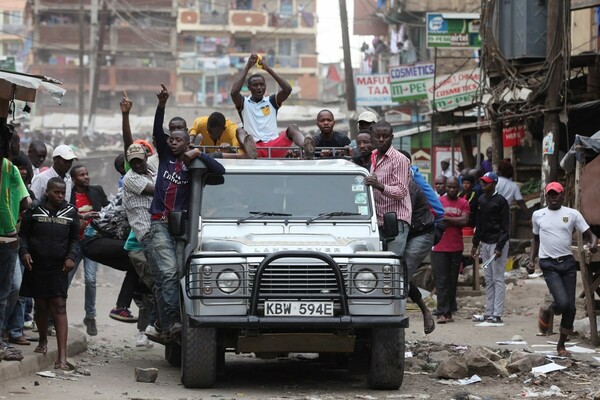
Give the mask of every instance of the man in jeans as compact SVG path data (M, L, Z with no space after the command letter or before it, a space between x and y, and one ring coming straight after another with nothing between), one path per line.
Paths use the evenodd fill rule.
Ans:
M481 243L480 255L484 262L493 259L485 270L486 294L486 310L483 317L487 322L496 323L502 323L505 295L505 283L504 276L505 266L508 254L509 240L509 207L506 199L495 190L498 178L494 172L487 172L480 180L484 192L479 199L478 217L473 239L473 246L471 252L473 259L477 256L478 248Z
M571 246L573 233L575 229L583 233L583 237L592 251L596 251L598 239L592 232L580 212L574 209L562 205L564 198L564 188L559 182L550 182L545 189L545 195L547 207L534 212L532 218L533 237L530 256L531 266L539 255L539 265L554 301L548 308L541 308L538 319L538 323L541 333L549 332L552 327L553 315L562 315L560 326L560 336L557 346L557 352L559 356L571 356L564 346L568 336L572 333L576 310L575 296L576 292L577 268L577 263L572 254Z
M179 301L179 275L183 260L183 243L171 235L168 228L169 212L184 212L188 210L191 188L191 175L187 165L195 158L200 158L206 165L209 173L223 175L226 171L221 164L211 157L203 153L197 148L189 150L190 139L185 120L180 117L172 118L169 122L170 137L165 134L163 127L165 108L169 95L166 87L161 84L162 89L157 95L159 101L154 120L153 134L159 158L159 167L150 210L151 216L151 226L149 231L143 238L143 246L155 280L155 291L162 296L162 301L157 299L161 331L168 333L172 337L180 334L182 328Z
M371 156L371 175L365 178L365 184L373 188L377 218L379 227L383 227L383 217L386 213L395 212L398 222L399 235L388 243L388 249L399 256L403 256L411 223L412 208L409 190L410 172L410 160L392 146L393 134L392 126L387 121L379 121L372 126L372 139L375 150Z

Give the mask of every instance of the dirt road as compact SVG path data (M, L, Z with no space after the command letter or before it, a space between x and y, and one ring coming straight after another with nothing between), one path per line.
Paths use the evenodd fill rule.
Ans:
M136 331L135 324L126 324L110 319L108 314L117 296L119 274L111 271L99 273L98 304L98 336L89 338L89 350L73 360L90 371L90 376L79 376L76 381L50 379L32 375L8 382L0 390L0 398L39 399L243 399L399 399L403 398L434 399L468 398L460 395L467 393L480 398L505 399L522 398L524 393L548 394L552 385L556 385L566 397L575 399L592 398L594 393L600 390L600 363L587 354L578 354L571 360L557 361L568 368L533 380L529 372L503 378L483 376L481 382L465 386L449 385L451 381L434 378L435 364L430 361L431 354L445 349L452 354L461 354L466 346L488 346L506 358L512 351L525 348L531 351L553 350L554 346L548 345L547 340L557 340L557 335L546 337L536 336L536 314L546 292L546 286L542 278L519 280L507 289L507 305L504 325L495 327L479 327L471 321L471 315L481 310L485 300L483 296L459 299L460 310L455 317L456 322L438 326L432 335L425 336L422 332L422 321L417 311L410 311L411 325L406 334L408 342L407 351L412 351L414 358L425 360L425 364L407 360L404 383L399 391L367 391L363 376L355 371L340 369L334 364L321 362L314 355L302 354L271 360L261 360L249 355L227 355L225 376L221 376L215 388L208 390L187 390L179 383L179 369L169 365L163 358L164 347L158 344L148 350L136 350L134 343ZM69 321L75 328L83 330L83 286L77 285L71 289L68 303ZM134 382L134 367L154 367L159 369L158 381L153 384ZM519 334L528 344L501 346L495 342L509 340ZM591 347L584 339L573 337L580 345Z

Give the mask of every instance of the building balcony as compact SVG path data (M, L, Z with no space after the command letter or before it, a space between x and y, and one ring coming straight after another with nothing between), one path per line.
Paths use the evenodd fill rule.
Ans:
M233 10L207 13L203 13L196 9L184 8L180 8L177 23L177 32L187 31L224 32L229 32L233 34L240 31L251 32L252 34L263 33L271 33L276 28L278 34L312 34L316 35L317 30L316 23L316 17L314 13L306 12L290 15L271 13L249 10Z
M103 46L104 51L115 52L125 51L134 52L140 51L145 52L149 51L156 52L167 52L175 54L175 32L170 28L160 28L154 27L148 28L138 27L134 29L126 26L112 26L109 32L107 32L107 37ZM58 42L61 48L67 48L74 51L78 51L79 47L79 28L78 24L66 24L64 25L39 25L36 30L33 45L34 49L56 48ZM85 47L86 51L90 51L89 44L90 28L88 24L84 28Z
M172 0L129 0L130 7L133 7L137 10L164 12L170 12L174 11L177 4L177 2ZM79 9L80 2L81 0L34 0L34 9L38 11L43 10L51 10L55 11L60 10L68 10ZM84 7L88 11L91 7L91 0L82 0ZM114 2L118 10L119 9L118 2Z
M123 90L134 92L139 91L155 91L159 84L163 83L171 88L175 88L176 78L171 69L151 68L117 67L101 67L99 74L99 89L102 91L118 91L119 93ZM68 91L78 90L79 84L79 67L71 65L33 64L30 70L32 74L38 74L50 76L64 83L62 87ZM92 89L89 80L89 70L86 66L84 73L84 89L86 92Z
M269 56L265 54L263 57L270 66L275 69L278 73L286 75L316 74L318 70L317 54L303 54L286 56L282 55ZM247 61L248 53L229 53L232 66L238 70L243 69Z

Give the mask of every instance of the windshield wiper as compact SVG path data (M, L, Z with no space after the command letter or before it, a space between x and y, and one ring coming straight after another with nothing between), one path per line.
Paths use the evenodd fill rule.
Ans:
M253 219L256 219L261 218L265 216L290 216L293 214L276 212L266 211L250 211L249 216L238 219L237 222L238 225L245 221Z
M312 222L320 219L324 219L332 217L341 216L351 216L362 215L359 213L354 212L338 211L334 211L326 213L321 213L317 216L311 218L306 221L307 226L308 225Z

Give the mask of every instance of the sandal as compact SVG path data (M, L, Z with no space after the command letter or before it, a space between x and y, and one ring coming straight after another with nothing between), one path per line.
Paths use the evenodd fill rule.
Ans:
M543 334L548 335L552 332L553 318L553 314L546 309L541 307L539 311L538 318L538 327L539 331Z
M428 317L424 317L424 332L427 336L427 334L431 334L435 329L435 322L432 316L430 314Z
M46 355L47 351L47 345L41 345L41 344L37 346L36 347L34 350L35 353L40 353Z
M72 371L75 369L73 365L67 362L68 363L62 363L58 361L55 361L54 364L54 369L57 369L63 371Z
M4 349L4 354L1 358L5 361L19 361L23 360L24 357L21 351L16 351L9 348Z
M562 349L557 351L557 355L561 357L572 357L572 353L566 350L567 349Z

